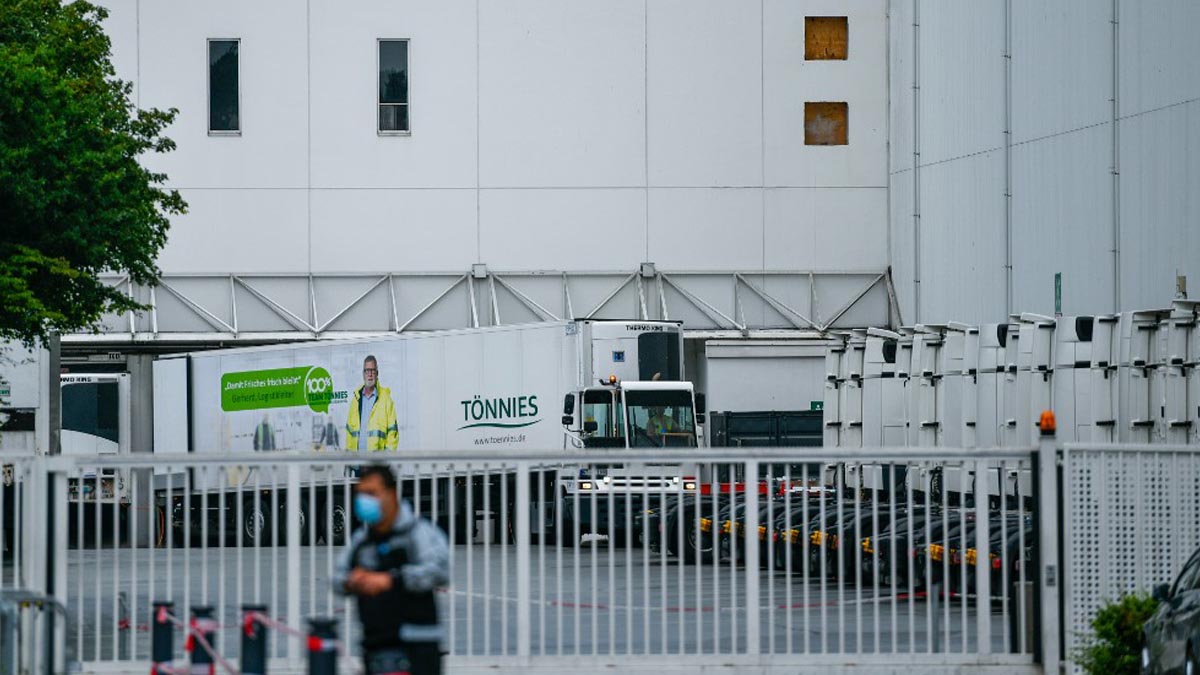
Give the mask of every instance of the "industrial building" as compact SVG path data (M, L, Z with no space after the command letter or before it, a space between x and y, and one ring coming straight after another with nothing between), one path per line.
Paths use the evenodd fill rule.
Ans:
M687 372L718 409L787 409L820 399L824 338L833 330L922 323L1003 321L1012 312L1088 314L1164 305L1200 275L1200 167L1192 149L1200 145L1200 50L1187 31L1200 21L1196 3L877 0L714 0L339 2L194 3L105 0L117 76L131 82L138 107L179 108L169 134L179 149L147 159L189 203L189 214L176 218L160 261L162 284L143 289L116 273L109 278L155 308L139 316L111 316L103 332L64 337L64 355L73 370L117 369L133 373L135 395L150 400L149 361L155 354L196 348L576 318L671 319L685 325Z

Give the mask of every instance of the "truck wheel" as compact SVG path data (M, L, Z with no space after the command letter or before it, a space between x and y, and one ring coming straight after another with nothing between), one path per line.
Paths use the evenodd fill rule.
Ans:
M244 546L254 546L257 542L259 546L268 545L271 534L270 509L260 498L257 509L255 506L255 501L252 496L244 499L243 503L242 516L239 526L240 535Z
M332 508L332 513L331 520L324 524L323 535L327 544L338 546L344 545L347 539L347 534L350 527L350 517L345 505L340 503L335 503Z
M307 519L309 510L307 498L300 499L300 509L298 515L299 527L300 531L299 536L300 545L304 546L309 545L309 531ZM286 545L288 538L292 533L288 532L286 526L287 520L286 499L280 499L279 510L277 514L278 522L278 540L275 544L280 546Z

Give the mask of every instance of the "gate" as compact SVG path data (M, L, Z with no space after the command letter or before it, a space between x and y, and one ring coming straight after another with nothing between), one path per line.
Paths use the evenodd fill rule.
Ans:
M658 452L604 451L411 454L390 464L400 478L400 493L422 515L444 526L450 545L451 580L440 596L449 671L511 669L652 672L666 670L903 671L1038 673L1056 658L1057 646L1043 643L1057 632L1057 600L1048 600L1043 564L1053 567L1057 498L1044 499L1043 463L1054 461L1053 449L875 449L771 448ZM351 601L334 593L330 583L343 545L357 455L258 454L208 457L195 455L31 458L20 461L19 522L0 520L5 536L12 532L20 553L5 559L0 584L42 592L50 585L70 617L54 634L56 669L107 672L149 669L152 603L170 601L181 619L200 606L213 607L215 649L236 665L243 604L266 605L271 670L302 670L305 645L289 634L313 615L336 617L346 668L356 668L358 630ZM564 493L550 514L525 507L560 474L601 476L596 465L660 471L664 461L697 468L674 487L616 488L598 477L571 508L563 508ZM458 513L447 493L483 474L501 478L482 482L503 493ZM554 518L558 537L538 537L537 518ZM740 475L742 482L717 482L716 475ZM44 635L26 630L24 639L46 643ZM43 579L30 574L32 564L50 571ZM21 670L30 672L40 664L26 660Z

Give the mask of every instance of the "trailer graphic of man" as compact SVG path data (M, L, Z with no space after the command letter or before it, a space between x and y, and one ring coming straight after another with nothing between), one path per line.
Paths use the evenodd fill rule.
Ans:
M373 355L368 355L363 362L363 385L354 391L347 416L345 448L351 451L373 451L394 450L398 449L398 426L394 403L389 389L379 385L379 372L377 360ZM365 425L361 423L363 419L367 420Z

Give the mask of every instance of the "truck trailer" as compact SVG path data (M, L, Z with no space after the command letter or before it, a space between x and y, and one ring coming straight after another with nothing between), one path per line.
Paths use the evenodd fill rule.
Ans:
M474 451L575 449L585 454L589 448L696 447L704 406L683 374L683 335L679 322L571 320L509 326L194 352L158 358L154 365L154 452L197 454L309 452L318 460L323 453L360 451L365 461L403 459L406 451ZM648 495L681 494L697 489L694 473L684 464L594 466L577 458L536 474L543 483L531 489L532 504L515 504L514 473L496 470L473 475L470 480L411 476L400 486L461 543L472 540L478 523L491 523L497 535L510 534L517 508L529 508L534 537L552 540L562 531L568 544L578 532L617 535L626 509L637 509ZM156 477L157 501L177 531L237 534L249 542L278 532L286 520L278 510L287 503L283 482L232 470ZM302 526L302 539L313 535L337 543L349 527L347 498L354 470L333 464L327 470L309 469L302 477L301 524L316 516L317 526ZM360 408L365 376L377 379L376 410ZM612 496L617 510L593 513L596 493ZM165 481L190 490L189 503L163 490Z

